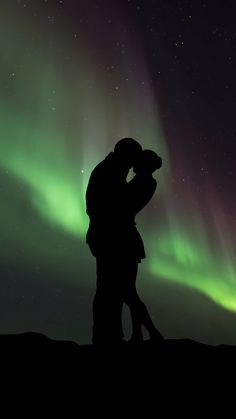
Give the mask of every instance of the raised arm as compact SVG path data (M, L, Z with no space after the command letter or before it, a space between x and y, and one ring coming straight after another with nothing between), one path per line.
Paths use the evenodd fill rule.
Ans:
M146 177L137 174L131 181L127 183L127 188L128 194L127 192L128 205L131 212L135 215L139 212L146 206L153 196L155 192L157 186L157 182L154 178L150 176Z

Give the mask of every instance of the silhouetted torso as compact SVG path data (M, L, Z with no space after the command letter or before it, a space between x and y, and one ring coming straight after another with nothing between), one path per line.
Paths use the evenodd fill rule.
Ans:
M88 244L93 255L96 257L103 255L107 257L132 258L139 260L145 257L144 246L141 238L135 227L134 218L134 210L129 196L130 192L126 178L128 173L127 169L121 167L114 154L110 153L102 162L97 165L91 174L86 194L87 213L90 218L90 223L86 238Z

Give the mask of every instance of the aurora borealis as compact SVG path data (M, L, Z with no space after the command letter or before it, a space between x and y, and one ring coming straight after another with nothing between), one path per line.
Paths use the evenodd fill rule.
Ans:
M163 168L156 175L158 188L154 198L137 220L147 251L147 257L140 267L139 280L140 291L166 337L189 337L209 343L236 343L234 324L236 320L236 291L235 242L236 224L234 190L235 168L234 159L236 128L233 112L233 98L236 34L231 19L233 1L211 9L210 2L202 1L194 7L194 2L175 1L166 3L162 1L94 1L90 0L66 1L46 0L10 1L2 0L0 7L1 93L0 102L0 196L2 280L0 333L12 333L28 330L40 331L50 336L86 342L90 340L91 304L95 283L94 261L85 244L85 237L88 221L85 210L85 192L90 172L112 149L119 138L130 136L138 140L144 148L153 148L163 157ZM184 312L188 318L182 318Z

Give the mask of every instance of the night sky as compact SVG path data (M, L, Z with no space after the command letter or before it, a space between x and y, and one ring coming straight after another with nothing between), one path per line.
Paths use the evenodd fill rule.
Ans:
M89 0L0 0L0 45L1 61L0 76L0 253L1 281L0 304L0 333L41 332L53 338L73 340L83 344L91 342L92 304L95 287L95 260L84 242L88 221L85 209L85 191L91 170L114 148L114 144L122 137L134 137L145 148L151 148L163 157L163 168L155 174L158 185L154 198L137 218L137 225L145 244L147 257L139 267L138 284L139 293L148 307L156 325L165 338L188 338L211 344L236 344L236 268L235 264L236 210L235 188L236 170L235 156L236 148L236 7L234 1ZM129 312L125 307L124 322L128 339L130 331Z

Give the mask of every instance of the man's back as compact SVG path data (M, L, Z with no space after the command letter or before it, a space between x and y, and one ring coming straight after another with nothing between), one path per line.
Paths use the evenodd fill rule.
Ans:
M127 171L121 169L117 163L114 153L110 153L104 160L97 165L91 174L86 193L86 200L87 214L89 215L91 223L98 228L101 226L104 228L115 221L117 223L122 215L121 213L126 191L127 182L126 181Z
M86 199L87 213L90 218L90 223L86 238L92 252L95 257L100 252L117 254L123 245L125 228L127 224L127 213L126 204L127 183L126 179L128 170L121 167L116 160L114 153L110 153L102 162L97 165L91 174L86 193Z

